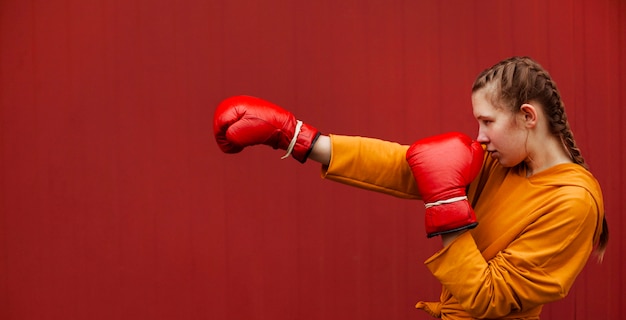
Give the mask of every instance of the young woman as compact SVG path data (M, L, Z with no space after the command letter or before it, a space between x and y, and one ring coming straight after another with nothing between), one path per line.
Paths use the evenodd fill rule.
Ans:
M371 138L321 134L313 127L295 119L292 114L269 102L246 96L228 98L217 107L214 120L214 133L219 146L224 152L233 153L254 144L265 144L282 149L301 162L311 159L323 164L323 177L350 185L405 198L422 199L426 205L425 222L428 237L441 236L443 247L424 263L442 284L440 302L419 302L416 307L443 319L495 318L506 319L538 319L543 305L564 298L594 249L601 260L609 238L600 186L588 170L571 132L558 89L547 72L538 63L527 57L514 57L502 61L481 73L473 84L472 95L473 113L480 126L476 142L459 133L448 133L420 140L409 146Z

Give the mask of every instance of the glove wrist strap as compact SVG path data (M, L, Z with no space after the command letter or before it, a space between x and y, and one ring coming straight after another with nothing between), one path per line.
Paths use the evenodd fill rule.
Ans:
M303 122L299 120L297 120L294 135L287 149L287 153L283 156L282 155L281 159L285 159L289 157L291 154L297 141L297 138L301 130L302 124L303 126Z
M456 197L444 200L440 200L435 202L427 203L425 203L425 208L428 208L440 205L447 204L459 201L467 200L467 196L459 196L461 197Z

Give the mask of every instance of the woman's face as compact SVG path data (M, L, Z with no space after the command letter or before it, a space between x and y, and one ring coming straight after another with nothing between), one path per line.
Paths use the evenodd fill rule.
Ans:
M472 94L473 113L479 124L479 129L477 141L486 146L486 151L504 167L512 167L524 161L528 156L528 152L526 146L528 136L528 132L519 119L521 113L514 113L507 109L494 106L491 101L488 89L481 89Z

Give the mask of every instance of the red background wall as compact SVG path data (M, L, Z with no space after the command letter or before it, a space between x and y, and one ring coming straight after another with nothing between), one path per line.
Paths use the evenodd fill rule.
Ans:
M476 124L472 117L468 90L479 71L510 55L531 55L542 63L559 83L576 137L586 158L603 187L612 239L603 265L590 262L566 299L545 307L544 319L611 319L620 318L625 297L623 217L625 124L626 2L617 0L501 1L384 1L120 0L0 1L0 319L427 319L426 315L412 308L417 299L438 299L439 285L421 263L439 247L439 241L424 238L421 203L370 193L319 179L319 165L279 159L282 153L265 147L250 148L238 155L222 155L212 138L211 118L219 100L234 94L255 95L278 103L324 132L370 136L406 143L428 135L456 129L475 136Z

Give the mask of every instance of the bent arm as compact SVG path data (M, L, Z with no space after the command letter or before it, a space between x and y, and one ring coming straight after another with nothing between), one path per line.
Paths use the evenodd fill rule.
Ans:
M533 223L507 247L490 260L486 260L478 249L470 232L463 233L453 242L425 262L426 266L443 285L461 304L466 311L478 318L499 318L514 312L525 312L549 302L559 300L566 296L576 277L585 265L592 249L592 239L597 219L596 209L592 199L582 197L574 199L538 219Z

